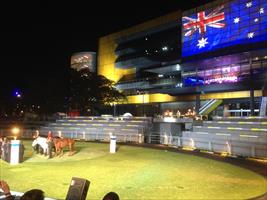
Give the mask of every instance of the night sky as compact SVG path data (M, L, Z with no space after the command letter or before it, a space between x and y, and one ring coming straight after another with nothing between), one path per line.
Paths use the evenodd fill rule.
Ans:
M68 81L67 70L70 66L70 57L74 52L85 51L97 51L98 38L108 34L166 14L181 9L183 10L195 7L211 1L197 0L164 0L156 1L96 1L91 5L92 1L70 1L73 3L67 3L63 1L60 3L31 3L23 1L23 3L12 2L1 9L1 32L0 43L1 47L0 88L0 94L3 98L7 97L14 88L18 88L29 93L39 88L43 90L46 84L50 87L49 82L58 81L57 87L64 89Z

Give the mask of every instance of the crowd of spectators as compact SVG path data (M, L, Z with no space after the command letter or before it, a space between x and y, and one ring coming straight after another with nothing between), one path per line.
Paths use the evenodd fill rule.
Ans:
M27 191L21 196L15 196L11 194L9 185L8 185L6 181L2 180L0 180L0 189L1 191L2 189L5 200L44 200L45 198L45 193L43 190L39 189L32 189L28 191ZM102 200L119 200L119 196L117 193L113 192L109 192L104 196Z

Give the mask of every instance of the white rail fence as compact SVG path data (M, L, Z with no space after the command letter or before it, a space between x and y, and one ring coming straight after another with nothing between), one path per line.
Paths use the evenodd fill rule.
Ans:
M226 153L230 155L242 156L246 157L250 157L267 158L267 146L265 142L257 141L248 141L250 140L245 141L240 139L230 139L232 138L224 139L216 139L186 137L182 137L169 135L165 134L166 135L160 135L159 138L159 143L162 144L175 147L187 147L185 148L204 150L211 152ZM150 135L150 138L155 138L155 135Z
M242 139L235 138L235 139L227 137L218 139L210 138L203 138L180 136L173 136L169 133L161 134L156 132L152 132L146 136L142 134L112 134L117 136L117 142L128 143L144 143L163 144L168 146L179 147L184 147L194 149L206 150L212 152L222 152L227 153L231 155L238 155L248 157L252 157L267 158L267 147L266 142L257 140L254 138L248 138L245 142L242 137ZM54 136L68 137L70 138L87 141L97 141L110 142L110 134L93 133L81 132L59 132L54 132ZM36 132L32 130L24 130L20 133L19 137L29 139L33 138ZM0 137L15 137L10 132L10 130L5 130L1 129L0 132ZM48 133L40 133L40 135L45 135Z

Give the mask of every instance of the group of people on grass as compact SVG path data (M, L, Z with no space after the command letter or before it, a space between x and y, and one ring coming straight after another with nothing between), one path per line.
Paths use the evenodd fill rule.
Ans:
M48 146L48 152L43 152L46 153L48 154L48 158L52 158L52 150L54 146L53 140L53 136L51 131L48 131L47 138L46 137L46 142ZM40 153L41 152L40 148L41 148L39 144L38 144L34 147L33 147L36 152L37 150L37 153ZM39 137L39 132L36 133L38 134L34 137Z

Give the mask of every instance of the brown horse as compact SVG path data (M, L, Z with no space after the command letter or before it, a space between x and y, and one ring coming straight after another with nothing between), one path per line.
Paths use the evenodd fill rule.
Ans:
M69 151L69 156L74 154L74 147L75 141L73 139L67 138L53 138L53 140L55 147L56 151L56 155L58 155L58 153L61 157L62 156L64 152L63 153L63 148L66 147L68 147Z

